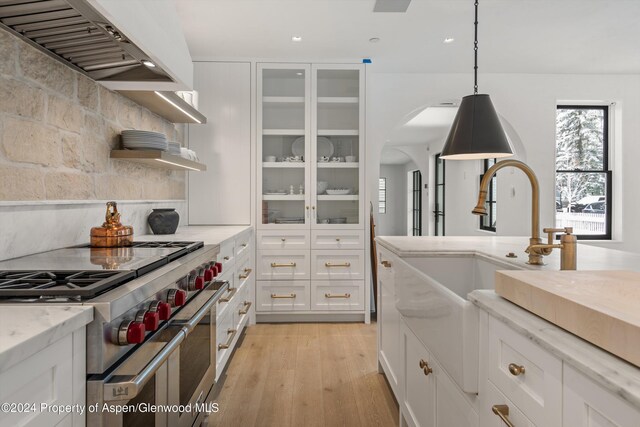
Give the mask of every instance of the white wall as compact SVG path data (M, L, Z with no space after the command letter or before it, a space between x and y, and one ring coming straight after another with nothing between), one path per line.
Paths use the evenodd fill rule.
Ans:
M614 231L619 242L596 244L628 250L640 251L640 228L635 227L635 218L640 217L640 198L634 185L638 178L635 159L640 158L640 120L640 75L580 75L480 74L480 91L490 94L499 113L507 123L507 129L517 132L509 136L524 146L520 157L536 171L541 187L541 226L554 225L555 201L554 181L556 104L562 101L611 101L616 103L615 108L619 124L612 141L614 148L611 164L614 171ZM381 151L389 132L400 123L406 114L419 108L467 95L471 92L472 75L466 74L396 74L376 73L369 70L367 85L367 165L379 164ZM453 223L460 227L450 230L456 234L480 234L477 217L470 214L476 200L480 163L469 161L454 165L450 160L447 164L447 226ZM498 216L498 235L530 235L530 195L526 178L518 171L505 170L498 174L499 201ZM371 201L377 202L377 168L368 168L367 182ZM510 196L510 191L515 191L515 197Z
M393 165L380 165L380 177L385 177L387 186L387 209L385 214L379 214L376 229L376 234L380 236L399 236L406 235L406 177L404 164L395 164Z

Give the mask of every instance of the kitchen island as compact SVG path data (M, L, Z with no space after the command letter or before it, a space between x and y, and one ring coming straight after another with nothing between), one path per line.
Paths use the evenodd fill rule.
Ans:
M544 266L527 265L527 237L379 237L377 241L379 252L379 369L385 373L400 404L401 418L408 425L446 425L497 426L506 419L514 425L555 426L597 425L640 426L640 369L502 298L493 291L495 272L499 270L519 270L556 271L560 269L560 252L544 257ZM640 270L640 255L581 244L577 250L578 270Z

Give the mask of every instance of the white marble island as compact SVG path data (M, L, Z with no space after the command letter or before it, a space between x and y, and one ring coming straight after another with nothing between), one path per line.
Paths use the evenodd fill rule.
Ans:
M526 265L528 237L377 237L379 260L378 306L379 354L380 369L386 374L400 404L401 418L409 425L432 425L434 416L436 425L498 426L504 416L515 426L558 426L599 425L629 427L640 427L640 369L501 298L493 290L495 271L519 269L549 271L560 270L560 250L544 258L545 266ZM578 270L640 270L640 255L591 246L578 244ZM452 401L449 408L438 408L439 401ZM517 257L506 257L512 251Z

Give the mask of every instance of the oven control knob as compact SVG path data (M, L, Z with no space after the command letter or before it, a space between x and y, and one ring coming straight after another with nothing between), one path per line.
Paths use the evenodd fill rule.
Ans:
M209 268L204 271L204 281L211 281L216 276L215 271L214 269L210 268Z
M146 331L154 331L158 329L159 325L160 317L158 311L153 311L141 310L136 313L136 322L144 324Z
M142 343L145 337L145 324L135 321L128 320L121 323L117 329L113 342L118 345L126 345Z
M206 274L205 277L201 276L196 277L195 280L195 288L196 290L200 290L204 288L205 284Z
M171 305L165 302L159 302L158 307L159 320L167 320L170 318L171 314Z
M171 306L176 307L183 306L186 302L186 298L187 294L184 290L176 289L171 289L168 291L167 300Z
M217 269L218 273L222 273L222 263L220 262L216 262L215 265Z

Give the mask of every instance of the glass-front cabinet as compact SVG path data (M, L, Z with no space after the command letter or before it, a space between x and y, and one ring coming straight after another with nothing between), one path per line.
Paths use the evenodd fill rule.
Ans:
M260 228L315 229L362 229L364 222L363 204L364 188L364 137L364 67L357 65L258 64L258 158L261 163L258 176L259 210L261 217L258 222Z

